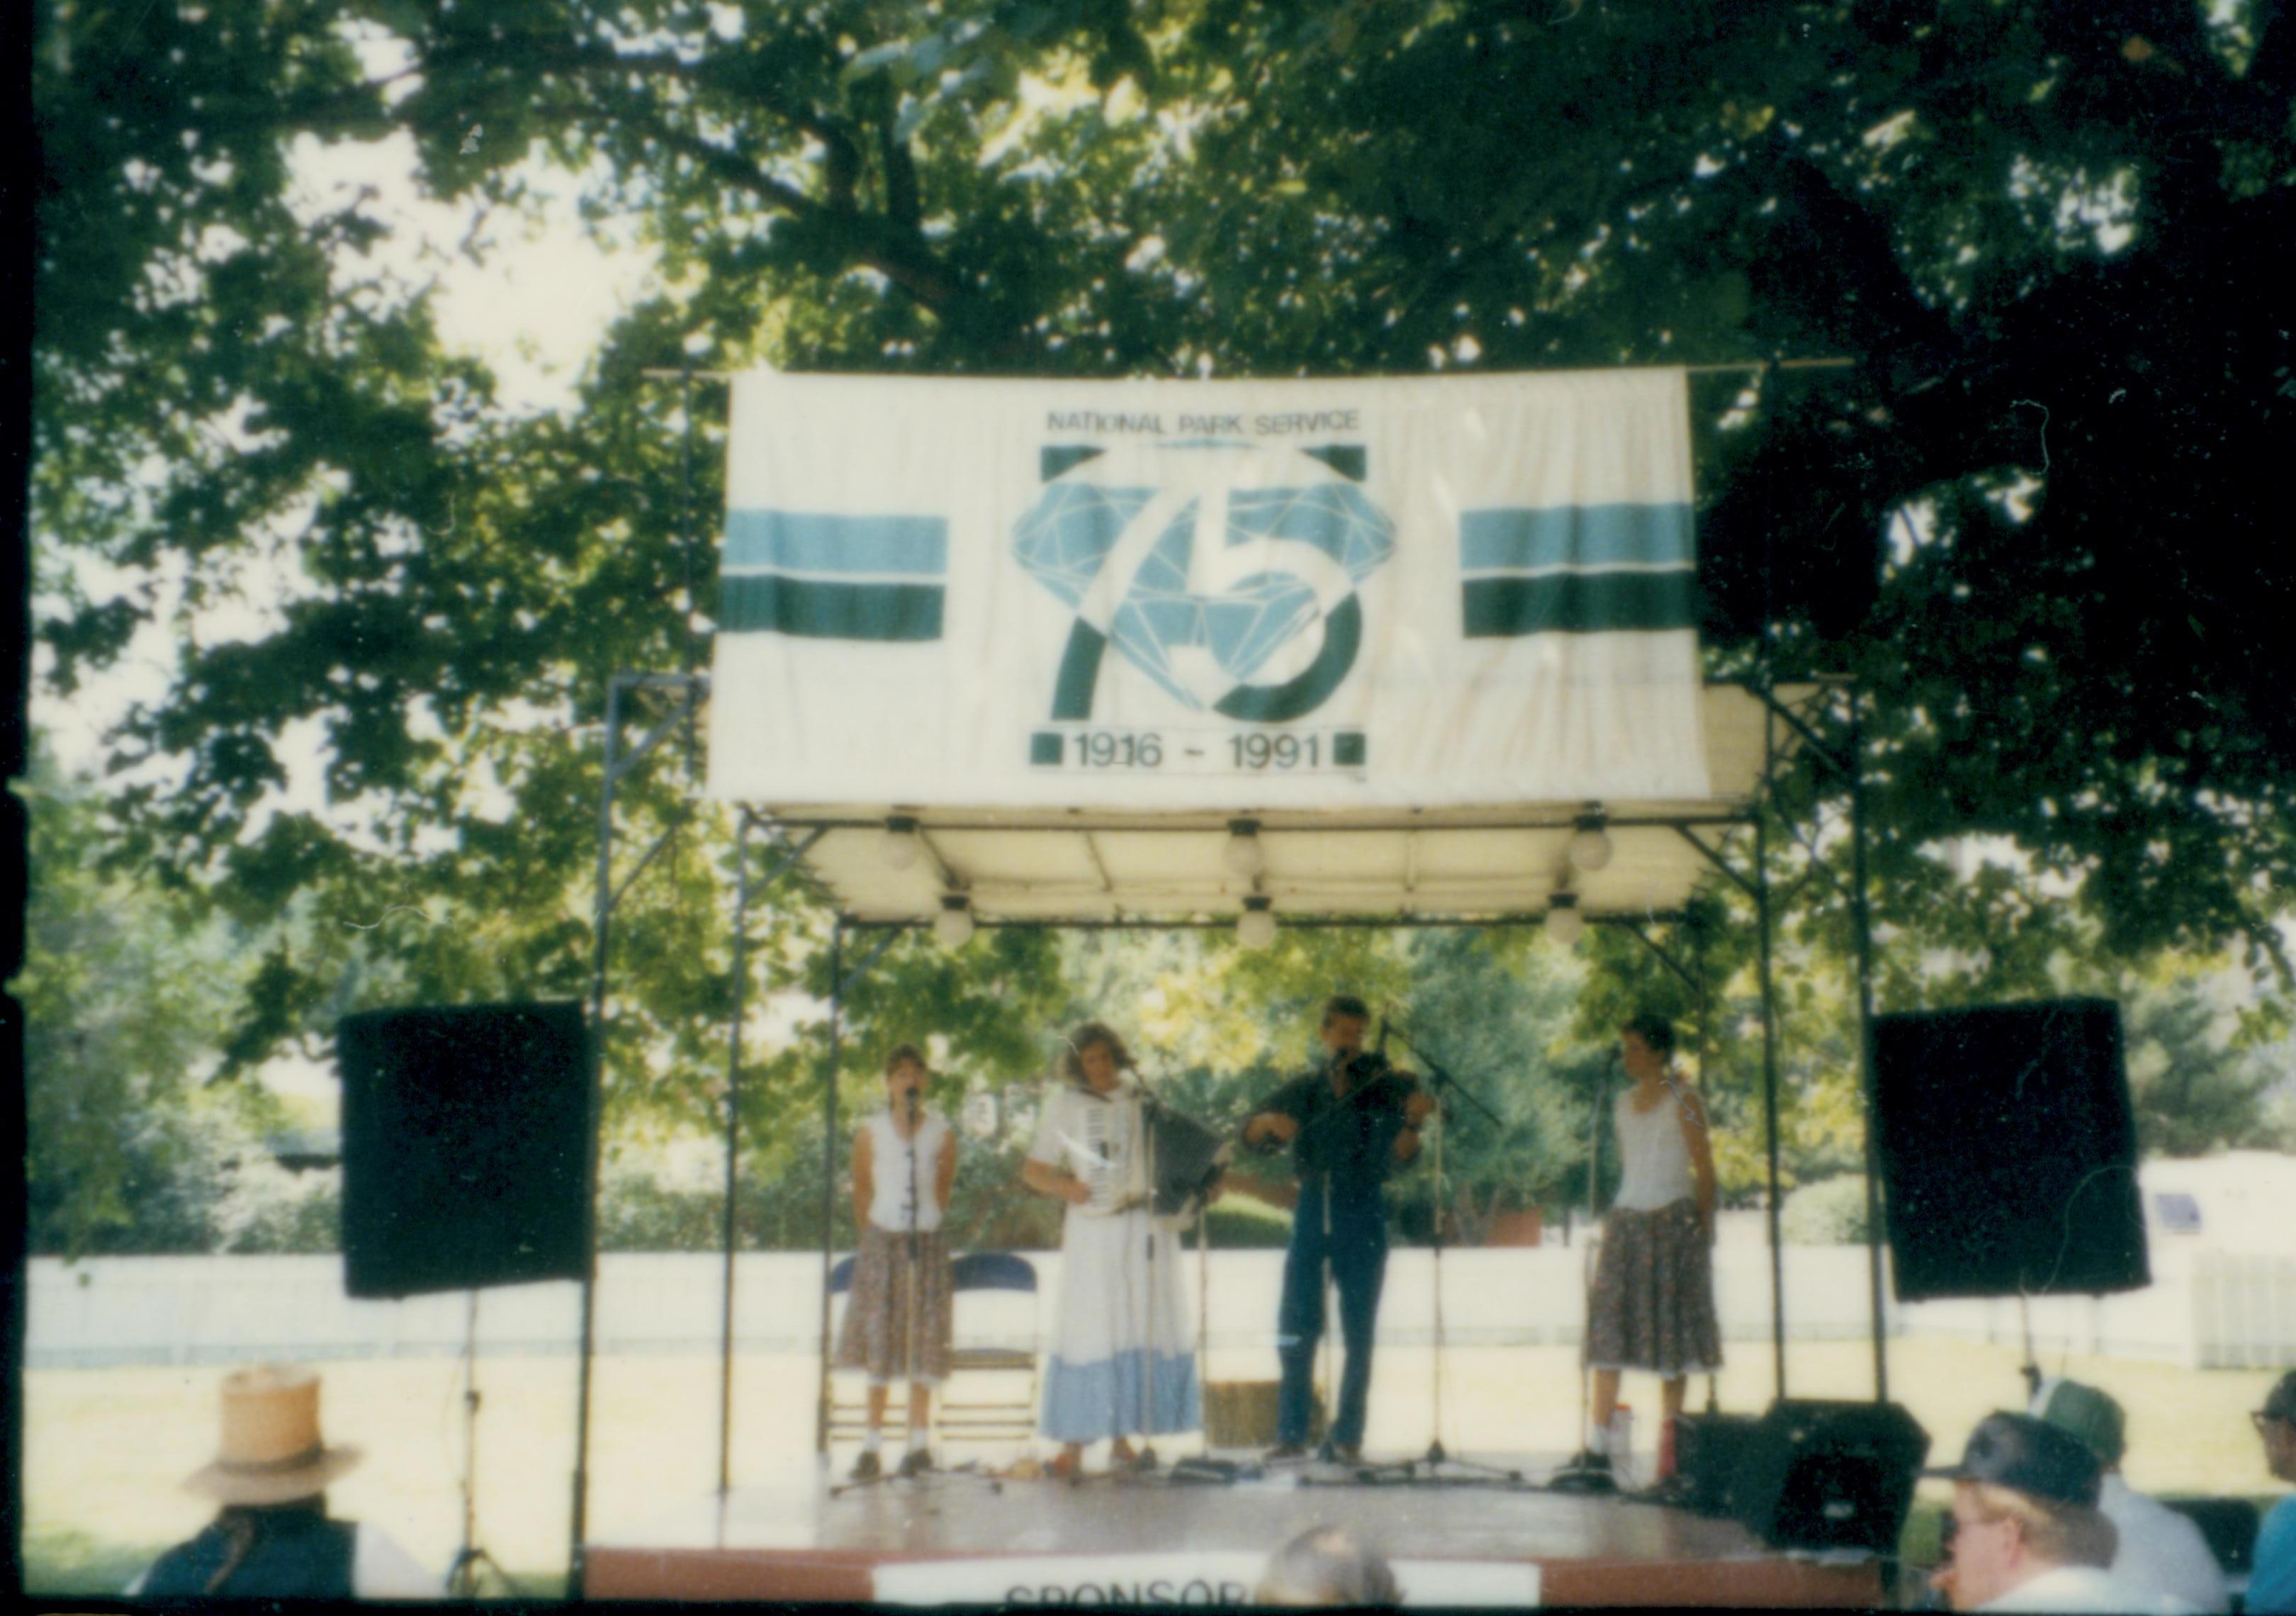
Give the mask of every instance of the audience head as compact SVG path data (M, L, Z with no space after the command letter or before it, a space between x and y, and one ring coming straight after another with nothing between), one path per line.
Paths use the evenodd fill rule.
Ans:
M2095 1456L2102 1468L2109 1472L2119 1467L2126 1451L2126 1415L2118 1401L2102 1390L2066 1379L2052 1377L2044 1380L2037 1390L2030 1411L2033 1416L2080 1440Z
M1256 1604L1312 1607L1357 1606L1393 1607L1398 1604L1398 1586L1384 1556L1341 1527L1317 1527L1302 1533L1277 1551L1266 1568L1256 1594Z
M2263 1443L2267 1464L2274 1476L2284 1481L2296 1481L2296 1370L2290 1370L2274 1386L2265 1399L2263 1406L2251 1416Z
M2097 1508L2102 1471L2096 1455L2081 1439L2030 1415L1996 1412L1972 1430L1959 1464L1933 1473L1956 1481L1950 1523L1950 1569L1942 1574L1955 1610L1970 1610L1987 1604L2048 1571L2067 1566L2110 1567L2117 1544L2114 1528Z
M228 1505L259 1506L288 1505L321 1497L330 1482L359 1462L360 1450L348 1446L327 1447L322 1440L319 1421L319 1379L314 1372L301 1366L266 1365L226 1374L221 1387L221 1436L217 1458L186 1481L187 1489Z

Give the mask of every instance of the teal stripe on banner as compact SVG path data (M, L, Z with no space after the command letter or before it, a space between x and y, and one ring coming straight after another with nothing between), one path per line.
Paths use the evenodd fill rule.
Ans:
M1468 572L1569 565L1642 564L1685 566L1693 562L1693 525L1689 504L1615 504L1533 509L1504 508L1466 511L1460 516L1463 569Z
M718 620L720 632L775 632L802 637L882 642L938 641L943 634L944 587L935 584L824 582L771 574L745 574L721 578Z
M735 510L728 514L721 565L727 567L766 566L806 572L873 575L945 576L947 570L947 522L941 518L899 515L831 515L771 510Z
M1648 631L1687 629L1695 626L1696 600L1693 571L1685 569L1658 572L1570 572L1536 578L1505 577L1466 580L1463 587L1464 632L1467 637L1497 637L1556 632Z

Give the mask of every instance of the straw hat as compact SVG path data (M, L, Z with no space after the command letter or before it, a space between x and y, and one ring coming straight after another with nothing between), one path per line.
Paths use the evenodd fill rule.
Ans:
M232 1373L222 1382L222 1433L217 1458L186 1481L186 1489L230 1504L258 1505L283 1504L316 1496L359 1461L362 1452L353 1446L324 1447L318 1421L319 1380L315 1372L296 1366L264 1366Z

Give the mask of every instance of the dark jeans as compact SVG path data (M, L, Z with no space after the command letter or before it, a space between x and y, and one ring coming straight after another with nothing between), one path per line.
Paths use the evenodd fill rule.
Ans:
M1385 1211L1382 1202L1332 1198L1329 1251L1332 1278L1339 1292L1340 1324L1346 1354L1332 1438L1338 1446L1360 1447L1365 1425L1375 1321L1387 1253ZM1324 1209L1319 1185L1303 1185L1286 1259L1277 1326L1282 1377L1278 1406L1278 1441L1300 1446L1307 1440L1311 1411L1312 1360L1324 1329L1323 1264L1326 1250Z

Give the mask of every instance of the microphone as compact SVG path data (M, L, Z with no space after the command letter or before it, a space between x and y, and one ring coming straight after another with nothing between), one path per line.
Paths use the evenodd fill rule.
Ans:
M920 1107L920 1095L918 1090L913 1087L905 1091L906 1110L908 1119L913 1125L918 1120Z

